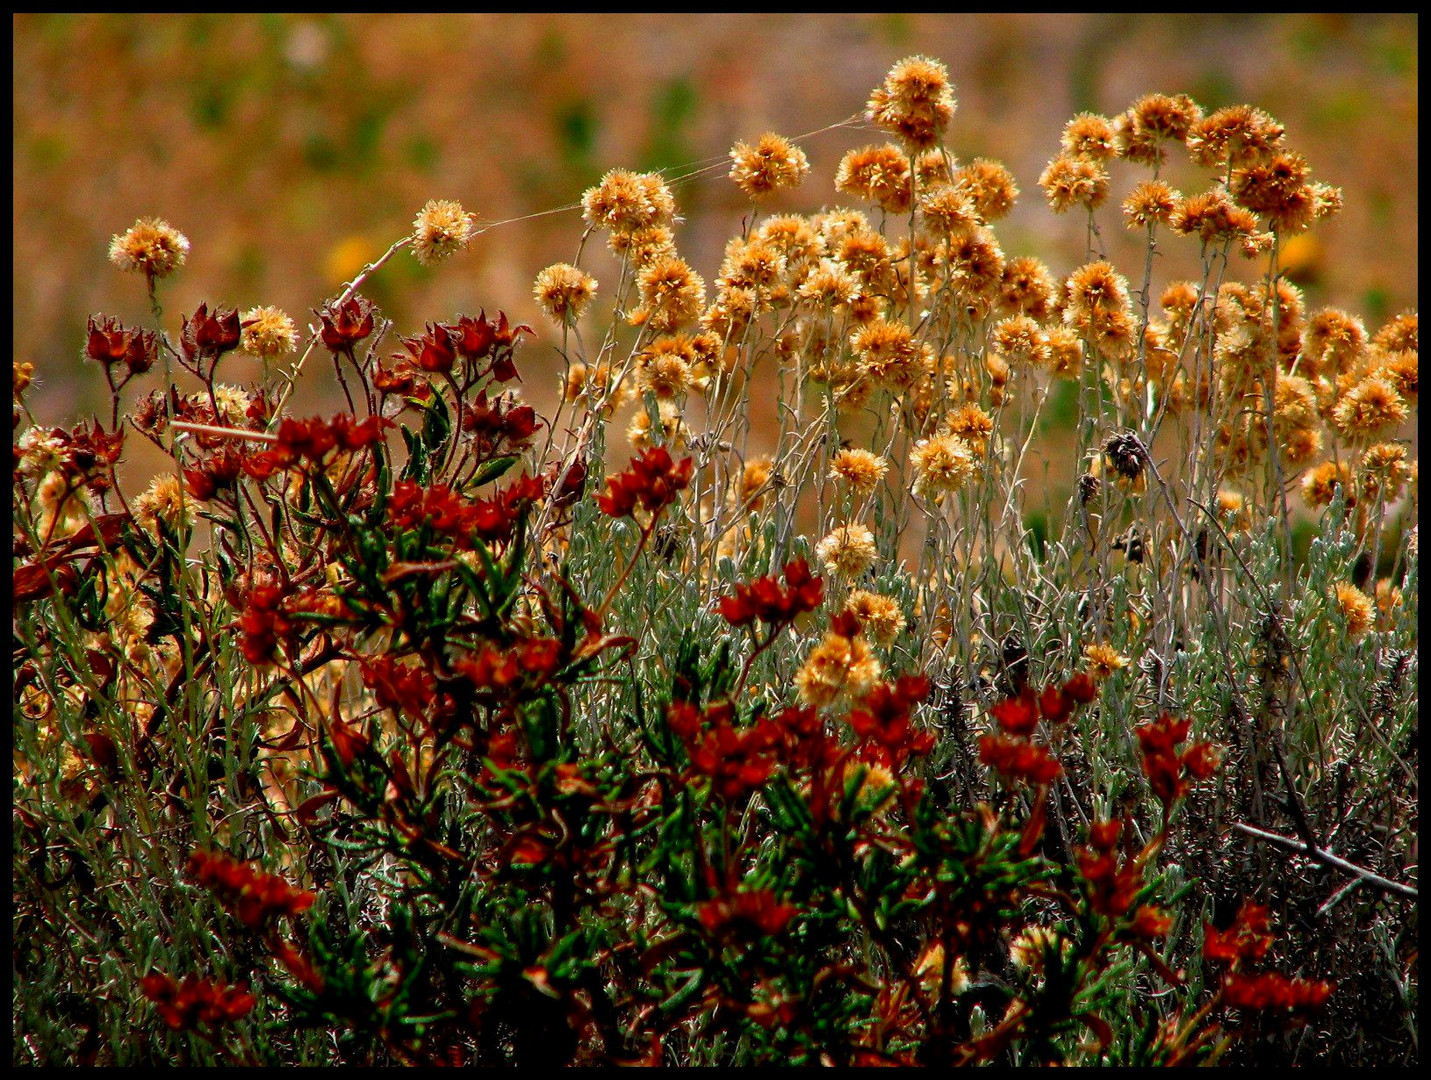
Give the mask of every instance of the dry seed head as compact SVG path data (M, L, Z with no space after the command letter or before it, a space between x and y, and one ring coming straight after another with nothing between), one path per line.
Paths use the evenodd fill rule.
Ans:
M1353 639L1360 638L1372 627L1375 613L1372 598L1349 582L1340 582L1335 585L1333 593L1336 604L1344 620L1348 636Z
M1308 377L1329 376L1334 378L1355 368L1362 358L1367 342L1366 330L1361 320L1340 309L1322 308L1309 320L1303 334L1303 350L1298 369Z
M460 203L452 200L429 200L415 217L412 236L414 257L424 266L432 266L465 247L476 234L474 218L464 211Z
M607 172L598 184L584 192L582 197L583 215L589 225L617 232L633 233L659 226L669 226L675 221L675 202L663 178L654 173L637 173L622 169L614 169Z
M1419 351L1418 318L1417 312L1409 311L1398 315L1380 328L1373 339L1373 345L1387 352Z
M943 186L921 193L919 201L925 224L932 232L942 236L968 232L981 227L982 221L973 200L962 190L952 186Z
M1000 162L981 158L973 161L956 172L954 178L954 186L963 191L971 198L978 213L986 222L1002 219L1012 210L1019 194L1019 190L1010 171Z
M872 92L867 108L867 115L874 123L898 136L914 149L928 149L939 142L953 115L956 105L947 69L937 61L921 56L913 56L900 61L891 68L882 85Z
M910 463L917 477L913 489L915 493L933 497L939 494L958 492L977 470L977 455L965 441L952 434L939 434L916 443L910 455Z
M1077 333L1071 326L1052 326L1046 332L1049 355L1049 372L1057 378L1076 379L1081 374L1083 362L1083 344Z
M1154 224L1168 225L1182 199L1182 194L1160 180L1147 180L1138 184L1123 201L1122 208L1129 228L1147 227Z
M1129 660L1110 645L1106 643L1094 643L1086 646L1083 651L1083 655L1088 664L1089 674L1094 678L1100 680L1106 679L1116 672L1128 666Z
M1270 115L1246 105L1238 105L1221 109L1195 122L1188 131L1186 142L1192 160L1203 167L1218 170L1225 168L1229 163L1235 167L1244 165L1270 155L1281 146L1284 130Z
M699 318L705 303L705 283L684 259L674 256L666 256L654 260L641 271L638 279L642 308L646 317L643 321L652 329L663 332L673 330L682 323L694 321Z
M830 574L842 574L850 578L858 577L875 564L878 553L872 532L864 524L852 523L834 529L816 545L815 553Z
M777 191L798 186L809 172L809 163L803 151L778 134L766 132L753 146L739 141L730 152L733 163L729 176L751 199L762 199Z
M1418 399L1418 377L1419 357L1415 349L1386 354L1378 352L1370 372L1383 378L1393 386L1410 407L1416 406Z
M823 308L851 304L861 291L861 283L844 268L843 264L827 258L819 261L818 267L811 272L800 286L798 292L799 297L818 308Z
M1290 470L1294 471L1300 469L1319 456L1324 448L1320 428L1316 426L1307 426L1288 431L1280 437L1279 447L1284 465Z
M861 328L851 335L850 343L862 371L871 381L895 390L908 388L920 371L924 348L914 339L913 332L907 324L880 319Z
M1411 468L1407 462L1408 454L1406 447L1396 443L1379 443L1368 448L1364 453L1358 470L1362 496L1366 501L1392 503L1400 494L1401 490L1411 475Z
M1035 320L1025 315L1017 315L1002 319L993 328L990 336L992 344L1013 366L1041 367L1047 364L1049 359L1047 335Z
M883 479L888 469L888 462L883 457L861 448L849 448L838 451L831 460L830 478L844 484L857 494L867 494L873 491Z
M941 149L936 148L922 153L915 159L914 170L919 189L931 188L953 183L955 163L952 157Z
M678 407L671 400L662 400L658 405L662 436L660 440L662 444L673 448L686 442L687 428ZM626 430L628 441L635 451L642 452L654 445L651 435L651 419L645 408L640 408L634 415Z
M147 489L135 498L131 506L135 520L148 531L157 535L160 521L175 532L181 532L189 527L192 522L189 505L185 499L180 478L173 474L160 474L153 479Z
M1060 154L1051 161L1040 176L1039 183L1054 213L1062 213L1079 206L1090 211L1097 209L1107 198L1109 187L1109 175L1103 165L1096 161L1064 154Z
M863 695L881 675L881 665L862 635L848 638L830 631L808 657L794 678L801 701L809 706L824 708Z
M1353 505L1355 501L1352 491L1350 470L1346 464L1332 461L1326 461L1309 471L1303 479L1302 491L1304 500L1312 509L1319 509L1330 504L1335 496L1336 489L1340 488L1348 506Z
M1170 228L1181 235L1195 235L1206 244L1238 242L1258 234L1256 217L1251 211L1233 204L1221 186L1210 190L1183 199L1174 212L1169 222Z
M1116 155L1116 138L1112 123L1105 117L1090 113L1081 113L1068 122L1061 137L1061 146L1067 155L1105 163Z
M735 493L737 505L747 512L759 510L764 501L764 494L774 472L773 460L768 456L761 456L752 459L745 463Z
M1369 443L1393 434L1409 416L1409 409L1390 381L1378 375L1372 375L1360 380L1336 405L1332 414L1332 421L1338 432L1347 442L1359 445Z
M844 610L854 615L860 625L861 632L877 644L888 646L898 637L906 625L906 621L897 601L891 597L861 589L851 591Z
M1246 531L1251 525L1251 508L1242 494L1231 489L1218 489L1216 500L1216 515L1228 532Z
M1053 312L1058 298L1059 284L1043 261L1035 257L1027 256L1009 260L1005 265L1000 290L999 307L1011 313L1028 315L1036 319L1045 319Z
M970 402L951 412L945 421L944 427L949 433L966 444L976 457L981 458L986 457L988 441L994 427L992 417L975 403Z
M1284 151L1265 160L1235 170L1231 176L1230 193L1237 204L1262 216L1271 226L1284 235L1301 231L1314 220L1317 204L1310 182L1310 169L1303 155Z
M851 150L843 156L837 171L835 185L837 191L873 203L889 214L899 216L909 213L913 199L913 186L908 156L893 143Z
M670 227L665 225L652 225L647 227L631 231L612 231L608 238L608 246L614 255L629 262L639 269L658 259L676 254L674 235Z
M160 218L140 218L125 233L112 236L108 256L110 261L121 270L144 272L149 279L159 279L167 276L184 264L190 249L190 240Z
M534 298L545 315L557 325L570 325L577 321L597 294L598 284L595 278L574 266L566 263L555 263L542 270L536 277L533 289Z
M291 317L277 307L256 307L244 313L241 317L242 330L241 347L246 352L267 361L272 360L296 350L297 334L295 325Z

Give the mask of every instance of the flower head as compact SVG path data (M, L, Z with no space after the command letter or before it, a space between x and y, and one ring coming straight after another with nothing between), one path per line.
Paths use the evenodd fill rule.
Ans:
M124 233L113 236L109 249L109 260L121 270L143 272L150 281L165 277L184 264L190 249L190 240L160 218L141 218Z
M414 256L423 266L432 266L465 247L477 233L473 217L466 213L458 202L451 200L429 200L414 218L412 238Z
M730 152L733 163L729 176L751 199L761 199L779 190L797 186L809 172L809 163L803 151L778 134L766 132L752 145L739 141Z

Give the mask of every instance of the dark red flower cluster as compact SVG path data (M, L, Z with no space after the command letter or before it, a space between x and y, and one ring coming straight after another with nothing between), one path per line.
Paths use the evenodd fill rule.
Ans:
M1269 908L1244 900L1232 925L1226 931L1220 931L1209 924L1205 925L1203 954L1207 959L1236 966L1245 960L1262 960L1273 943L1270 927Z
M506 649L488 644L474 655L460 658L453 662L453 669L468 679L479 689L508 694L515 690L546 683L563 664L561 642L554 638L532 638Z
M192 1030L201 1024L216 1025L236 1020L248 1014L256 1004L256 998L243 986L224 987L209 980L190 974L177 984L169 975L155 971L141 979L140 986L145 997L155 1004L160 1016L168 1027L175 1031Z
M1050 684L1037 696L1031 686L1026 685L1020 695L994 704L991 708L991 712L1003 731L1010 736L1025 737L1033 732L1040 718L1055 724L1067 721L1079 706L1093 701L1097 695L1097 683L1086 673L1078 673L1061 686L1055 683Z
M255 928L279 916L297 916L311 907L316 898L314 893L294 888L280 876L265 873L247 863L238 861L222 854L209 852L199 849L192 853L187 868L199 883L217 894L246 927Z
M325 347L336 354L343 354L352 358L356 345L372 334L375 327L373 303L360 296L355 296L335 305L331 304L318 314L321 321L320 337Z
M91 316L88 320L88 331L85 352L86 357L109 368L116 363L123 363L130 377L147 372L158 359L158 333L126 328L115 318Z
M276 442L271 449L251 456L244 464L244 470L256 479L265 480L277 471L294 467L304 462L319 466L330 451L337 450L355 452L383 441L383 430L396 426L392 420L378 416L371 416L359 422L347 414L339 414L328 422L316 417L307 420L285 419L280 423Z
M405 360L399 360L391 369L385 368L380 364L375 365L371 376L374 387L384 395L394 394L407 398L412 397L424 402L431 398L433 392L429 383L412 364Z
M504 542L510 539L520 515L529 504L543 497L544 487L541 477L525 475L489 499L472 500L452 490L449 485L440 482L425 489L412 480L396 483L388 508L389 522L399 529L416 528L426 524L436 531L452 538L460 549L471 550L473 534L489 543Z
M490 361L487 371L472 372L475 377L488 373L495 382L507 382L518 376L511 356L520 334L533 332L526 325L510 326L505 313L499 312L497 323L487 320L484 312L477 317L463 316L454 324L429 324L421 337L398 339L410 355L395 354L395 359L408 360L422 371L440 374L451 372L459 357L468 362Z
M419 717L434 703L436 696L436 683L431 674L420 666L410 667L400 664L390 653L372 658L363 657L360 664L364 685L374 690L379 707L393 709Z
M1223 984L1223 1003L1230 1007L1253 1011L1294 1013L1309 1011L1323 1006L1334 990L1334 984L1328 981L1294 978L1271 972L1258 974L1227 974Z
M693 474L694 462L689 456L676 465L665 447L657 446L647 450L633 460L627 470L607 477L608 491L596 497L597 504L604 513L615 518L632 516L638 505L654 515L676 500L679 492L687 487Z
M191 365L199 360L216 361L223 353L238 347L241 339L242 327L238 310L217 308L210 315L206 302L200 304L192 318L183 317L180 338L180 348Z
M1121 917L1128 912L1144 884L1142 869L1136 862L1120 860L1118 842L1122 827L1121 820L1096 822L1089 827L1088 846L1078 849L1077 858L1080 873L1088 887L1090 904L1094 911L1112 917Z
M729 702L722 701L709 706L704 712L689 702L674 702L668 711L668 721L673 731L684 741L693 773L711 778L714 792L724 801L733 802L764 784L780 761L779 751L785 742L784 732L779 724L764 715L753 725L742 728L735 726L735 709Z
M246 608L238 619L238 626L241 632L240 647L246 659L252 664L258 665L272 663L276 660L276 649L281 640L292 642L296 639L297 625L285 608L283 589L277 585L260 585L249 591Z
M1027 739L991 734L979 738L979 755L982 762L1012 781L1026 780L1041 785L1049 784L1062 773L1062 767L1046 748Z
M776 627L788 624L801 614L816 610L823 601L823 578L811 574L808 563L804 558L796 558L784 567L785 587L781 587L774 574L760 577L748 584L736 584L735 595L721 598L719 602L720 614L734 626L747 625L758 619Z
M489 401L486 391L481 391L474 401L466 404L462 420L462 429L475 435L475 450L480 459L486 459L500 453L513 453L524 448L539 424L534 409L529 405L517 405L507 396L500 396Z
M1166 806L1190 792L1194 780L1207 779L1214 774L1220 762L1219 753L1211 743L1198 741L1180 753L1176 745L1186 739L1191 727L1191 720L1175 720L1165 712L1157 720L1136 729L1144 757L1143 768L1153 791Z
M930 688L929 678L922 676L900 676L895 683L877 683L861 700L860 707L852 711L849 721L856 735L863 741L865 750L877 749L876 756L897 771L911 755L927 754L935 742L935 733L927 731L919 732L909 720L915 707L927 698Z
M200 501L210 501L221 491L227 492L235 489L239 477L243 474L246 458L244 453L231 444L222 447L199 462L195 468L183 470L186 491Z
M798 909L791 905L779 903L773 891L763 889L746 891L733 891L701 904L698 909L700 921L708 933L719 939L757 940L783 931Z

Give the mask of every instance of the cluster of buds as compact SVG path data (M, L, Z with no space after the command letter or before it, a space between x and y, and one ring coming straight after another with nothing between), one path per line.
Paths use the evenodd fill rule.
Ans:
M530 327L510 324L504 312L499 312L497 321L487 320L484 310L478 317L462 316L454 324L428 324L425 334L414 338L398 338L409 355L395 354L394 359L410 363L423 372L449 375L460 357L469 366L469 378L474 380L486 374L499 383L518 378L513 356L520 334L532 332ZM487 362L485 369L475 366Z
M214 364L226 352L239 347L242 337L243 324L237 310L217 307L211 315L206 302L200 304L192 318L183 317L179 343L182 353L191 370L199 372L204 360Z
M747 625L758 619L778 628L790 623L801 614L816 610L823 601L824 587L823 578L811 574L807 560L798 557L784 567L785 587L781 587L774 575L765 575L748 584L736 584L735 595L721 598L719 602L720 614L733 626Z
M1193 781L1212 777L1220 762L1218 751L1212 744L1204 741L1195 743L1180 752L1176 746L1186 739L1191 727L1190 719L1176 720L1164 712L1157 720L1135 729L1144 755L1143 768L1154 794L1163 802L1166 814L1174 802L1189 792Z
M355 296L336 304L330 304L323 312L315 312L321 320L320 338L326 348L337 355L345 355L352 361L357 345L373 333L375 326L374 307L372 302L361 296Z
M1268 908L1244 900L1230 928L1221 932L1211 925L1205 925L1203 954L1206 959L1230 967L1222 983L1222 1001L1225 1006L1248 1011L1291 1014L1304 1012L1320 1007L1330 996L1334 988L1331 982L1290 977L1274 972L1252 973L1239 970L1245 962L1264 960L1273 942Z
M728 803L763 785L779 763L779 752L785 741L785 731L774 721L764 715L753 725L743 728L735 727L735 707L724 701L713 704L703 712L688 702L678 701L668 710L668 722L671 728L684 742L693 773L710 778L715 793Z
M990 710L1001 730L999 734L988 734L980 738L980 760L1011 780L1027 780L1040 785L1049 784L1062 773L1061 767L1044 746L1033 742L1032 736L1040 719L1055 724L1067 722L1078 707L1094 700L1097 694L1097 683L1087 672L1079 672L1062 685L1050 684L1039 695L1027 684L1019 696L999 701Z
M433 676L421 666L410 667L402 665L389 653L376 657L361 659L360 666L364 685L373 690L379 706L419 716L435 702L436 686Z
M739 940L758 941L783 931L797 911L794 906L779 902L772 891L764 888L745 891L732 891L715 897L699 906L698 911L701 924L712 937L724 941Z
M632 461L627 470L607 477L607 492L596 497L597 504L604 513L614 518L633 516L638 506L655 516L677 499L679 492L689 486L695 463L689 456L676 464L665 447L657 446L645 451Z
M388 507L389 522L398 529L410 529L425 526L451 538L459 549L472 550L474 536L488 543L505 542L511 538L518 519L527 506L544 496L544 484L541 477L524 475L489 499L471 500L441 483L424 488L413 481L402 481L396 485Z
M263 480L280 470L296 467L305 462L320 466L330 451L354 452L382 442L384 429L395 426L392 420L373 415L359 422L347 414L339 414L330 421L314 418L307 420L284 419L280 425L272 448L252 456L244 465L244 470L256 479Z
M546 683L565 663L561 642L554 638L532 638L506 649L489 644L472 656L459 658L453 662L453 669L475 685L479 689L507 696L526 687Z
M538 426L535 410L529 405L517 405L507 397L497 397L490 401L484 389L465 409L461 424L462 429L475 436L475 450L479 460L484 460L500 453L511 454L523 449Z
M199 883L217 894L246 927L256 928L279 916L298 916L312 906L316 898L313 892L293 888L283 877L265 873L248 864L218 853L199 850L193 851L187 868Z
M1079 872L1087 886L1091 908L1096 912L1115 919L1127 914L1144 884L1142 866L1135 860L1121 860L1118 848L1123 822L1116 820L1092 823L1089 829L1088 844L1076 852Z
M193 1030L201 1024L217 1025L237 1020L248 1014L256 1004L256 998L243 986L226 987L191 974L178 983L162 972L153 972L139 981L142 992L155 1006L165 1024L174 1031Z
M157 332L126 328L115 318L90 316L88 321L85 357L103 365L108 376L113 365L123 362L127 372L124 381L148 371L158 359L158 336Z
M849 722L855 733L863 742L866 755L879 759L890 768L898 770L911 755L923 755L931 750L935 742L934 732L917 732L909 719L916 706L927 698L930 690L930 680L923 676L900 676L894 683L880 682L864 695L858 708L852 711Z

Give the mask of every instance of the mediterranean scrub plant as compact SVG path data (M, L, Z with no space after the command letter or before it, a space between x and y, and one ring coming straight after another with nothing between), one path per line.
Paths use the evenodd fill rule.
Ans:
M946 140L956 102L944 66L915 56L896 64L867 102L871 142L840 161L834 188L854 206L768 215L763 200L807 181L805 153L775 133L734 146L728 175L753 202L708 283L677 251L675 191L663 175L613 170L583 196L574 260L540 270L533 293L561 366L559 404L544 417L519 394L533 328L483 308L401 334L360 291L394 257L442 262L484 231L456 202L430 201L405 236L299 328L282 310L201 305L174 325L160 298L190 243L164 220L144 219L113 239L111 261L142 276L154 314L148 327L91 317L82 348L112 392L109 414L69 428L45 426L27 406L30 365L14 366L13 1048L15 1064L982 1064L1403 1063L1417 1060L1417 737L1416 313L1370 331L1346 310L1311 310L1280 270L1283 245L1341 205L1266 113L1152 93L1115 118L1075 116L1038 183L1053 210L1087 218L1087 260L1061 271L1003 250L994 230L1019 193L1003 165L955 159ZM172 463L139 494L116 482L116 465L136 438L159 446ZM343 411L309 419L287 408L298 380L334 379ZM1144 239L1147 259L1125 274L1101 255L1104 230L1126 226ZM1158 252L1179 245L1197 256L1194 278L1160 281ZM1055 452L1078 463L1066 494L1031 483ZM593 248L605 242L615 271L593 276Z

